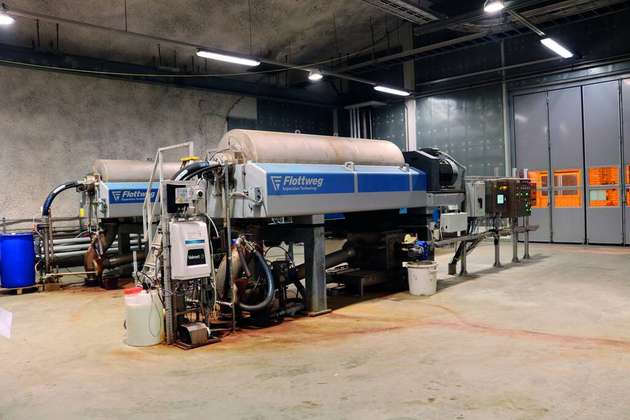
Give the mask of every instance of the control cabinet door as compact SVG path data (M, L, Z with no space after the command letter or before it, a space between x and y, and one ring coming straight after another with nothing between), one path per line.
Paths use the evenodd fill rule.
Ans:
M552 205L553 242L574 243L585 243L585 218L583 194L584 190L583 177L583 143L582 120L582 103L580 87L552 91L548 92L550 153L552 174L551 179L553 192Z
M551 211L550 207L549 162L548 124L547 105L547 94L544 92L514 97L514 118L516 167L520 170L527 170L528 176L535 185L533 196L532 214L530 218L530 224L539 226L538 230L531 233L530 240L541 242L551 242Z
M621 181L621 167L619 89L619 81L614 81L583 86L584 131L586 174L587 236L588 243L603 244L621 244L623 240L622 224Z

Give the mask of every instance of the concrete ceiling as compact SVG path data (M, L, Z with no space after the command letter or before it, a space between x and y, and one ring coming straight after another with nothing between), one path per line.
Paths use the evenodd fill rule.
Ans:
M153 0L6 0L8 9L17 9L176 40L283 61L302 64L347 54L370 45L373 39L396 43L400 20L359 0L181 0L177 1ZM40 21L38 33L36 20L28 18L19 18L15 26L0 28L0 43L62 53L143 65L159 65L189 70L194 63L196 71L242 72L240 67L209 65L195 57L193 48L164 45L145 39L61 23L57 31L56 23Z

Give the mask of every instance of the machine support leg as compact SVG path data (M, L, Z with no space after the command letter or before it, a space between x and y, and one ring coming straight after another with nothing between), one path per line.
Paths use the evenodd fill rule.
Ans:
M168 216L166 216L161 219L162 236L163 274L164 295L165 311L166 342L170 345L174 343L175 339L175 309L173 301L174 294L172 288L172 283L170 275L170 249L168 245L170 242L169 236L170 236L168 221Z
M529 216L525 216L524 221L525 230L524 235L524 254L523 259L530 259L529 246L529 229L528 231L529 223Z
M494 241L495 258L494 267L502 267L500 260L500 240L498 232L495 236Z
M513 218L512 221L512 242L513 254L512 261L513 263L517 263L519 262L518 253L518 234L516 230L518 226L518 218Z
M467 271L467 246L466 241L462 242L462 250L460 262L460 271L459 275L461 276L465 276L468 274Z
M304 249L307 302L307 311L310 316L315 316L330 312L327 306L326 283L325 260L325 242L323 220L323 216L316 216L311 218L312 227L304 228ZM316 224L319 220L322 223Z

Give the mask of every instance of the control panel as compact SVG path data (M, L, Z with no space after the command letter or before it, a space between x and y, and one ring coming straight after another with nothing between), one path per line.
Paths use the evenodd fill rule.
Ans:
M531 215L531 209L532 205L531 198L531 184L529 179L513 178L500 178L498 179L486 180L486 215L491 216L505 218L514 218L527 216Z

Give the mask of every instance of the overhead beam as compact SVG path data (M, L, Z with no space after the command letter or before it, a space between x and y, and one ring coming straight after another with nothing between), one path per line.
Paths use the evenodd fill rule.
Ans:
M404 51L386 56L344 67L338 70L340 72L347 72L357 70L369 66L388 62L397 60L410 59L415 55L446 47L457 44L479 39L487 36L487 33L475 33L449 40L428 45Z

